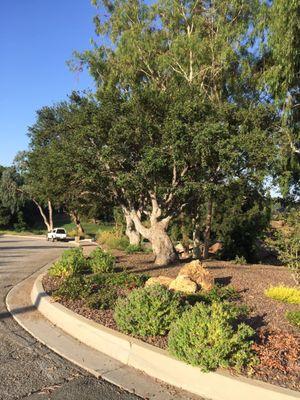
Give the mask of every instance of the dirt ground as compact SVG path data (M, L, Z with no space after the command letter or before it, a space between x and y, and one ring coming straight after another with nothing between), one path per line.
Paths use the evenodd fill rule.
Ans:
M254 378L295 390L300 390L300 338L299 331L288 322L285 317L286 311L299 309L299 305L285 304L265 297L264 292L269 286L282 284L290 286L295 286L290 273L285 267L272 265L258 264L236 265L229 262L210 260L205 262L216 283L225 286L229 285L235 288L240 296L239 303L248 305L250 317L247 322L257 330L258 334L255 345L255 349L261 362L253 370L245 369L244 374L248 376L250 372ZM176 264L165 267L159 267L154 264L154 258L152 254L141 253L129 255L121 251L112 252L117 258L117 266L133 273L142 273L151 276L165 276L176 277L180 269L187 261L181 261ZM72 300L60 299L61 303L75 312L115 330L117 329L112 310L97 310L86 307L83 300ZM158 347L167 348L167 337L156 337L139 338ZM43 283L46 290L49 294L59 286L60 281L46 276Z
M272 265L256 264L238 265L222 261L210 260L205 262L209 270L215 279L215 283L232 286L237 290L240 295L240 302L245 303L250 309L251 321L248 322L256 329L266 326L271 330L278 329L293 333L297 333L295 328L285 319L285 312L299 309L299 305L284 304L275 300L267 298L264 294L265 289L271 286L282 284L290 286L294 286L294 282L289 271L285 267ZM117 258L118 265L127 269L128 271L136 273L144 273L153 276L165 275L164 276L176 277L180 269L187 261L181 261L177 264L162 268L154 265L154 258L152 254L144 254L142 253L130 255L120 251L113 252Z

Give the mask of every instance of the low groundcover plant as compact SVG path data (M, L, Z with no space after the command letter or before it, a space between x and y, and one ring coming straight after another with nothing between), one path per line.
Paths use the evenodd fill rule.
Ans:
M295 304L300 304L300 289L295 288L293 287L281 286L277 286L275 287L271 287L266 290L265 293L266 296L275 300L281 301L286 303Z

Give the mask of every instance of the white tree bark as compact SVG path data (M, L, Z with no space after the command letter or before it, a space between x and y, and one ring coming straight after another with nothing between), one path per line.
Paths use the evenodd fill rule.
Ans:
M130 210L130 214L133 221L135 225L137 231L145 238L149 240L152 246L153 252L155 255L155 264L161 266L167 265L171 263L176 261L178 257L172 242L167 232L168 226L172 216L168 216L162 219L161 220L162 211L158 204L155 193L150 193L150 195L152 206L152 210L150 216L150 228L146 228L142 223L140 215L138 215L137 211L133 209Z
M130 213L126 208L127 207L122 207L123 210L126 223L126 230L125 232L127 237L128 237L130 245L139 245L141 241L141 236L140 234L135 227L135 225Z
M71 218L72 218L74 223L75 223L78 235L80 236L84 235L84 229L82 225L78 214L77 211L72 211L71 213L70 211Z
M53 214L52 205L50 200L48 200L48 216L46 216L46 214L43 209L41 205L33 198L32 200L36 205L47 228L47 231L50 232L53 228Z

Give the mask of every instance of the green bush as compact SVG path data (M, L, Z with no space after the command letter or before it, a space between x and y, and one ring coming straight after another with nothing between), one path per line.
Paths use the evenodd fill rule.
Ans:
M211 290L207 292L205 291L201 291L194 294L187 295L186 298L189 304L193 305L197 303L198 302L203 302L207 304L211 304L213 302L219 302L239 300L240 296L239 294L234 287L229 286L225 287L215 285Z
M231 260L236 256L242 256L249 262L257 261L258 249L258 240L263 238L269 225L270 217L270 201L246 180L237 180L229 185L226 190L219 192L216 199L218 206L215 210L212 225L212 233L218 241L222 242L222 248L220 252L221 259Z
M234 264L241 265L247 264L247 261L245 257L244 256L240 256L236 255L235 259L232 261Z
M294 304L300 304L300 289L295 288L291 287L282 286L278 286L276 287L271 287L266 290L265 291L265 295L270 298L287 303Z
M299 328L300 328L300 311L289 311L291 312L287 312L286 315L287 320L293 325Z
M94 309L113 309L115 305L116 301L118 297L118 293L115 287L110 287L108 288L102 288L98 291L97 292L92 294L86 298L86 305L91 308Z
M52 265L52 266L49 270L49 276L61 277L66 278L74 275L78 275L82 273L86 270L87 266L87 261L83 254L82 248L76 248L70 249L64 251L60 259Z
M210 305L206 305L202 303L198 303L193 307L185 312L182 317L173 323L169 332L168 347L171 354L184 361L192 365L201 367L203 371L214 370L219 367L232 367L239 368L245 365L249 365L254 359L251 349L254 330L249 326L243 323L238 323L239 313L238 309L226 303L215 302Z
M144 249L142 245L133 245L129 244L126 248L125 250L127 254L132 254L137 253L144 252Z
M104 273L113 272L113 271L115 267L115 257L110 254L109 253L104 251L100 248L98 247L91 253L89 259L89 263L91 270L95 273Z
M90 285L95 287L102 288L100 287L106 288L110 287L131 288L129 289L137 288L143 286L149 276L123 272L118 273L103 273L97 274L87 277L87 279Z
M88 297L91 292L90 286L87 283L85 279L81 276L71 276L64 280L60 286L54 293L54 297L67 299L70 300L84 299Z
M161 335L165 335L169 329L172 322L180 316L183 310L180 297L177 293L172 292L160 285L155 285L134 290L125 298L119 298L116 304L114 317L118 327L123 332L135 335L148 336Z
M72 229L68 231L67 232L67 236L71 238L73 238L77 236L78 236L78 232L77 229Z
M128 238L119 232L115 231L101 231L97 239L99 243L105 245L110 249L124 250L128 247L129 243L129 242Z

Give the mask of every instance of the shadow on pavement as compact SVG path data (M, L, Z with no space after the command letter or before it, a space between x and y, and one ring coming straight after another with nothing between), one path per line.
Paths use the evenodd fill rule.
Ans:
M45 293L41 293L43 294L39 294L34 304L32 305L14 309L10 310L12 311L0 312L0 320L6 319L9 318L14 315L23 314L28 312L33 311L37 309L40 303L42 297L47 297L47 294Z

